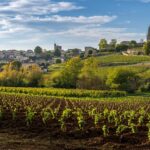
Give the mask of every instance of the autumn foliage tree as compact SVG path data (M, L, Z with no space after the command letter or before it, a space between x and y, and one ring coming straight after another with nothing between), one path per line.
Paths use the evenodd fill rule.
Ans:
M3 86L13 86L11 87L20 86L38 86L39 81L40 82L42 75L41 69L36 65L31 65L27 67L22 66L22 64L21 63L17 61L13 61L13 62L7 64L3 67L3 71L1 72L0 73L0 85Z
M24 76L23 81L23 83L27 86L31 87L35 87L39 85L40 81L42 78L42 72L39 66L34 64L35 65L32 65L22 68Z

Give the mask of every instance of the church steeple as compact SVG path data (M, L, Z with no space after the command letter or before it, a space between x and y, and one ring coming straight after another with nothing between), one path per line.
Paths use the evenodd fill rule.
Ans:
M147 37L147 41L150 41L150 25L149 27Z

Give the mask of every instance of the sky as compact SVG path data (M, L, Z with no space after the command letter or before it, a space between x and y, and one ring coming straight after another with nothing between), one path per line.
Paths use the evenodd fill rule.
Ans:
M60 45L65 49L72 48L79 48L83 49L85 46L89 46L98 47L98 43L100 39L104 38L109 41L112 39L117 39L119 42L125 40L135 40L139 41L146 38L147 31L150 24L150 0L62 0L64 1L58 0L0 0L0 49L17 49L21 50L34 49L34 47L38 45L48 50L53 49L54 42Z

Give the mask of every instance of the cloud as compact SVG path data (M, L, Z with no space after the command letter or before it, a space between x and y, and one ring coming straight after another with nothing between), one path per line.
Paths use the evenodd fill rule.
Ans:
M49 18L44 18L43 21L58 22L62 22L75 23L88 24L86 23L91 24L95 23L102 24L108 23L116 19L118 17L116 16L91 16L87 17L83 16L74 17L68 16L62 16L56 15Z
M37 20L36 24L40 23L40 19L44 19L45 17L45 15L50 15L54 13L57 13L61 11L68 11L81 9L84 7L78 6L74 3L70 2L56 2L52 0L6 0L0 2L0 35L2 35L4 37L11 37L13 33L19 34L26 32L28 32L28 34L32 34L36 29L36 32L40 31L40 29L34 28L33 25L30 25L34 22L33 21ZM43 17L38 20L39 16L41 16ZM31 31L30 33L27 31Z
M21 49L24 47L32 48L37 45L42 45L48 48L50 44L57 41L67 48L76 46L80 48L87 45L96 46L100 38L105 38L109 40L114 37L120 41L123 40L129 40L133 39L138 40L145 37L145 34L143 33L128 32L128 29L119 27L121 24L116 27L111 27L109 23L118 19L118 16L114 15L86 15L72 16L71 13L67 16L59 13L65 11L70 11L77 10L85 8L72 2L67 2L67 0L59 2L54 0L6 0L0 3L0 45L3 45L7 47L13 48L20 47ZM128 20L122 23L130 24L130 21Z
M90 46L97 47L98 43L100 39L105 38L109 41L114 38L118 40L118 42L125 40L134 40L132 39L139 41L142 37L144 40L145 36L145 33L132 32L128 32L128 28L120 28L104 27L95 25L82 25L75 27L71 27L67 29L63 29L59 30L55 29L45 29L45 31L41 31L33 30L35 31L30 30L28 31L16 29L17 34L13 32L10 33L14 36L11 37L13 37L17 36L17 40L16 38L11 38L11 40L9 40L5 46L5 48L9 46L12 48L17 47L24 48L33 48L37 45L39 45L48 49L50 49L50 47L53 47L53 43L56 42L63 46L64 49L71 48L75 48L75 47L84 49L84 46ZM23 38L19 38L21 33L24 37ZM0 35L2 35L1 31ZM28 34L25 34L23 33L27 33ZM29 34L29 33L31 33L33 34Z
M6 31L14 30L19 28L29 30L29 29L34 31L35 30L39 31L40 33L41 28L44 27L43 32L48 32L46 31L50 29L49 23L57 23L61 25L59 26L66 27L64 26L68 23L69 24L71 23L72 25L77 27L83 24L89 25L92 26L98 26L111 22L117 18L117 16L87 16L89 17L83 16L74 17L70 16L66 16L54 15L47 17L43 16L43 17L36 16L38 17L33 16L19 15L14 16L4 15L0 15L0 31L3 32L5 31L6 35L8 33L10 33ZM55 26L50 28L52 28L52 30L55 29ZM34 26L33 24L35 23L36 25ZM37 25L40 23L40 26ZM20 30L16 30L16 32L18 31ZM31 34L30 32L29 34Z
M106 16L108 15L102 16L87 16L89 17L83 16L76 16L78 17L66 16L54 15L47 17L39 17L31 16L29 17L18 15L11 19L11 20L23 22L47 22L64 23L71 23L88 24L103 24L108 23L116 19L118 17L116 16Z
M0 2L0 12L9 12L29 14L41 14L52 13L56 13L62 11L68 11L73 10L82 9L84 8L80 6L76 6L74 3L68 2L55 2L51 0L9 0L6 2Z
M80 27L67 30L68 31L63 31L55 33L55 34L59 35L68 36L81 37L79 38L84 37L86 39L92 39L92 38L96 40L98 40L102 38L107 38L105 39L110 40L114 38L119 40L117 41L128 40L134 40L132 39L140 40L140 39L145 37L145 33L139 33L131 32L127 32L127 28L116 28L96 27L84 26L80 26Z

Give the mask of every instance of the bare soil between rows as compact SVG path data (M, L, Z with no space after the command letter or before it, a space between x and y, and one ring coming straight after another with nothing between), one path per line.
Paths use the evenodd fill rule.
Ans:
M14 128L10 127L10 128L1 127L0 130L0 150L150 150L150 143L146 138L146 133L142 131L136 134L127 133L121 136L121 137L113 135L105 138L100 135L97 134L100 134L95 132L97 131L87 131L83 133L77 131L73 133L66 134L56 130L52 131L48 131L39 129L39 131L37 130L25 128Z

